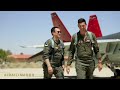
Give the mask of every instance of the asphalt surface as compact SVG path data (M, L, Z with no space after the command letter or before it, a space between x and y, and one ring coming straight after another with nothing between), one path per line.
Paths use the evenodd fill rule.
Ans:
M14 68L10 69L0 69L0 79L43 79L43 69L41 68ZM93 74L95 78L96 77L100 77L101 79L101 77L105 78L106 76L106 78L109 77L114 76L114 73L108 68L104 68L100 71L96 68ZM76 79L76 72L75 68L71 68L70 71L69 75L68 73L67 75L66 70L65 68L64 72L65 79ZM54 79L56 77L53 76L52 78Z
M0 69L0 79L43 79L43 69L41 68L14 68L10 69ZM64 73L66 79L68 77L66 76L71 77L75 77L76 75L75 69L73 68L71 68L71 70L69 74L66 73L66 70ZM54 76L51 78L56 78Z

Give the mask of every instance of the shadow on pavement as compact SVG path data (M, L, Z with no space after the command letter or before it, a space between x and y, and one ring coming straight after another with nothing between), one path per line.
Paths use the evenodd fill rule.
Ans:
M64 79L76 79L78 77L74 76L64 76Z

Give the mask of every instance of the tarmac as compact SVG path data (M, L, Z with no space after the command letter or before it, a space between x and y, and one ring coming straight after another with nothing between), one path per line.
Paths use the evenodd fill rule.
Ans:
M10 68L12 69L9 68L7 69L0 69L0 79L43 79L43 69L41 68ZM93 76L96 77L110 77L114 76L114 73L108 68L103 68L100 72L97 67L94 71ZM65 68L64 72L65 79L75 79L76 77L76 72L75 68L71 68L70 71L69 75L68 73L67 75L66 70ZM56 78L54 76L51 78Z
M0 79L43 79L43 69L41 68L10 68L12 69L9 68L7 69L0 69ZM74 68L71 68L71 70L69 74L66 73L66 69L64 72L65 77L67 77L68 75L68 77L72 76L76 76L76 73ZM51 78L56 78L54 76Z

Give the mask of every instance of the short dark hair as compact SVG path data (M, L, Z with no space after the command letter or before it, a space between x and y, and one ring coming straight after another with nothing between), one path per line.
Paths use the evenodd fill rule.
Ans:
M84 18L80 18L79 20L78 18L78 24L84 22L85 22L86 25L86 20Z
M60 28L58 27L52 27L51 29L51 33L55 32L55 28Z

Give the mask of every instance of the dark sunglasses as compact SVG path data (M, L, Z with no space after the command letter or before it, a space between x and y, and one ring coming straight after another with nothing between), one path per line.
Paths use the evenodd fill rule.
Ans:
M61 31L57 31L57 33L61 33Z

